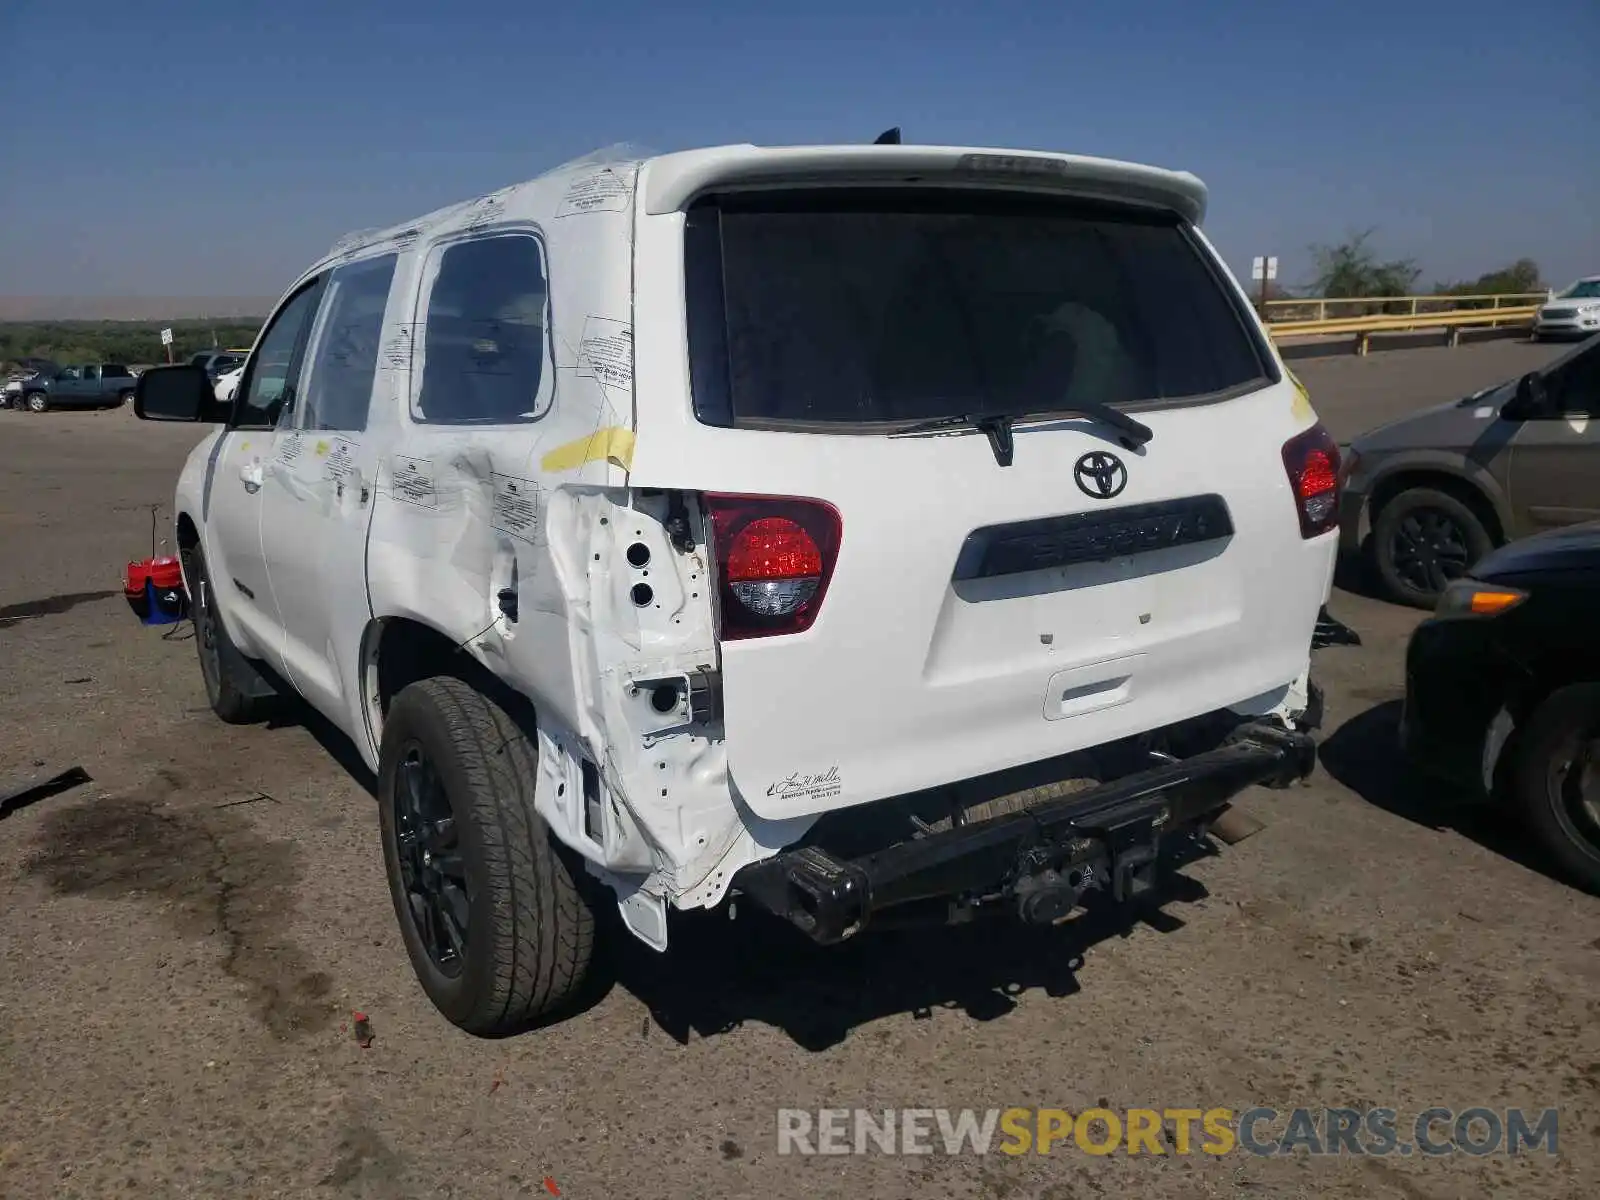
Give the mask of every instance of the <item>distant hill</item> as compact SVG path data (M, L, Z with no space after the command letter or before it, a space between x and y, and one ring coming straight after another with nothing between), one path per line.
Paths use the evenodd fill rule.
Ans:
M263 318L276 303L277 297L105 297L83 296L0 296L0 322L80 321L137 321Z

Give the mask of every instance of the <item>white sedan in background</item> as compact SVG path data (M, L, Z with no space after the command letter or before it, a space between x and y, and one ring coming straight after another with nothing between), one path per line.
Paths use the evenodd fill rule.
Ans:
M1560 293L1554 295L1537 311L1531 335L1536 340L1546 337L1586 337L1600 331L1600 276L1590 276L1579 280Z

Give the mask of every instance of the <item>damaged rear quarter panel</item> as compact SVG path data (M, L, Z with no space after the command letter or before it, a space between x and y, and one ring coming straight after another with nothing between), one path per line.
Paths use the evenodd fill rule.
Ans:
M502 194L492 210L463 211L423 235L417 255L471 235L528 230L541 238L549 277L548 340L555 385L548 408L526 424L486 426L426 424L413 409L422 374L430 271L419 270L413 324L386 330L391 345L408 357L410 383L389 443L382 450L366 563L373 623L402 619L429 626L534 702L541 761L535 803L558 837L611 874L666 896L700 881L741 828L727 789L720 730L665 700L680 680L717 668L708 568L698 513L678 496L637 493L628 487L633 448L632 207L571 207L573 195L606 203L632 179L611 166L540 180ZM677 549L663 527L670 515L687 520L695 534L692 549ZM516 597L516 621L503 614L498 597L508 588Z

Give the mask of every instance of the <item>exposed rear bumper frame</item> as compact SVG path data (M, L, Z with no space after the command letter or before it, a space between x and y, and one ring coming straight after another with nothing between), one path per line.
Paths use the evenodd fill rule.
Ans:
M1243 724L1217 749L1157 766L1020 812L927 834L854 859L839 859L818 846L803 846L743 868L733 881L733 888L822 944L838 942L878 920L941 901L954 906L971 899L1014 900L1023 919L1046 922L1070 913L1087 890L1105 890L1116 902L1130 899L1151 887L1161 838L1219 813L1236 793L1255 784L1285 785L1310 774L1315 762L1315 744L1310 735L1263 721Z

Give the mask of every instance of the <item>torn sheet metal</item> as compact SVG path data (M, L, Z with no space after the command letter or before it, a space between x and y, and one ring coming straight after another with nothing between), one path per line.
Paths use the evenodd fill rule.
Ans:
M307 504L337 505L319 485L339 479L342 463L371 462L375 482L366 552L370 621L412 620L435 628L536 703L540 749L535 805L558 837L626 886L639 919L655 930L662 900L703 885L739 838L739 818L730 799L720 729L689 703L693 682L718 663L703 529L684 540L685 519L663 495L641 496L628 488L635 445L633 301L633 201L640 159L619 147L568 164L538 179L406 224L396 284L415 299L392 305L381 337L376 395L390 394L348 456L331 443L345 434L302 434L282 452L320 465L302 487ZM523 420L484 427L448 423L448 392L425 395L432 354L467 371L497 371L507 330L487 322L453 335L448 306L438 330L429 326L430 295L448 275L441 257L466 237L536 237L549 295L540 312L517 316L538 322L547 356ZM363 699L346 720L371 761L380 732ZM366 234L366 247L394 248L397 230ZM497 599L508 588L517 596L513 621ZM467 381L467 386L502 386L497 377ZM366 254L358 238L339 253Z

